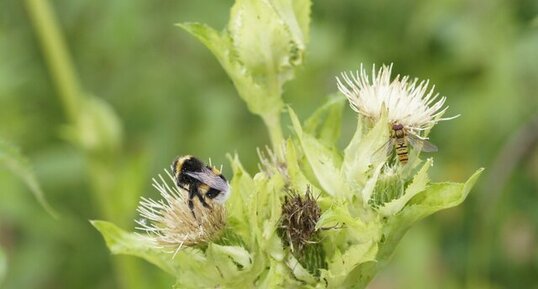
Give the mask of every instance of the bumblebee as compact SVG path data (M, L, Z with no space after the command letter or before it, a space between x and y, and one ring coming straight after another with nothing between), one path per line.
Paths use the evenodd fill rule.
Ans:
M230 192L230 188L228 182L218 169L208 166L194 156L187 155L176 158L171 167L176 184L180 188L185 189L188 193L188 205L195 219L194 206L193 199L197 197L201 204L206 208L211 209L211 206L206 202L206 198L210 199L220 204L224 203Z

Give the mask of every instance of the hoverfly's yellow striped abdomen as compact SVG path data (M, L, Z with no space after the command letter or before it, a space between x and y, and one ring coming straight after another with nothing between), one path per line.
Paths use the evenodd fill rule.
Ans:
M404 165L408 162L408 153L409 151L405 138L400 138L402 139L397 139L395 145L395 150L399 160L403 166Z
M392 137L395 139L394 144L396 153L401 164L403 165L407 164L408 160L408 155L409 151L407 142L406 138L406 134L404 130L403 125L399 124L393 124L392 127Z

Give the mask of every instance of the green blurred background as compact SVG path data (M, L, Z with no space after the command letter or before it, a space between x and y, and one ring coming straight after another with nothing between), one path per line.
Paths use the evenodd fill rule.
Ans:
M123 128L123 143L113 157L92 161L95 157L65 139L63 132L68 122L56 85L24 0L2 0L0 4L0 138L16 144L30 160L49 201L61 216L56 221L44 211L21 180L3 167L0 172L0 289L59 288L170 288L174 281L146 263L133 257L112 258L99 234L89 223L88 219L112 219L128 230L134 227L136 201L140 194L154 195L150 181L178 155L190 153L224 166L225 174L230 172L225 154L237 152L250 172L257 170L257 147L264 147L269 141L262 121L249 113L222 68L206 48L173 24L186 21L205 22L217 28L224 27L233 1L70 1L64 0L50 1L66 41L81 84L85 91L102 99L114 110ZM374 280L370 288L538 288L538 5L537 0L453 0L371 1L314 1L310 41L305 65L286 86L285 99L302 117L306 117L336 89L334 77L341 71L356 69L360 63L370 64L394 63L394 72L430 79L440 93L448 97L449 115L462 114L457 120L438 124L430 138L440 149L435 156L433 180L464 181L477 167L486 167L486 172L463 205L428 218L410 231L403 240L390 266ZM354 114L347 108L342 133L342 146L354 130ZM103 186L93 183L104 179L119 183L117 193L108 185L106 192L96 192ZM7 272L2 279L2 250L7 260Z

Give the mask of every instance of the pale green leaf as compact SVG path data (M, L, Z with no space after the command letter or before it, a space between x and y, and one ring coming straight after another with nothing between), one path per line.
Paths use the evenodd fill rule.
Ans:
M303 131L297 116L291 108L289 108L289 114L295 131L300 142L305 155L319 183L325 192L333 196L345 196L349 191L342 179L340 172L340 168L341 162L337 156L312 136L304 132Z
M385 163L381 163L376 167L372 176L366 183L362 191L361 192L362 197L363 205L367 205L374 191L374 189L382 169Z
M226 283L232 282L235 283L241 279L243 273L251 268L252 261L248 252L243 248L235 246L222 246L210 243L205 253L212 266L216 267L221 275L221 278L226 280ZM242 265L249 266L246 268Z
M179 271L179 267L172 257L173 255L165 252L161 249L157 249L155 245L141 235L133 233L129 233L121 229L112 223L104 221L94 220L91 223L102 235L110 251L115 254L120 254L136 256L142 258L151 263L157 266L166 272L172 275L176 275Z
M252 208L255 201L256 193L254 189L255 186L254 181L250 175L245 171L239 160L237 154L234 157L228 156L230 160L233 172L233 176L230 183L232 190L230 196L226 202L227 214L227 223L234 231L236 233L241 236L243 240L249 244L252 244L256 234L259 234L260 229L259 229L257 221L251 217Z
M247 68L258 83L265 83L269 88L272 82L276 82L279 87L293 76L293 68L302 62L305 45L303 34L298 24L292 2L284 0L261 1L237 0L232 8L228 28L235 49L243 65Z
M421 192L425 190L429 181L428 172L429 169L432 165L433 161L432 157L426 161L422 167L413 179L412 183L407 187L404 194L399 198L386 203L377 210L383 215L386 216L391 216L396 214L401 211L404 206L416 195Z
M365 222L358 216L351 214L344 204L334 204L334 206L326 210L320 217L316 226L317 229L326 228L338 228L338 230L333 231L329 231L326 235L338 233L341 234L345 234L346 238L345 243L349 240L354 240L357 242L362 243L378 239L381 231L381 224L377 219L373 218L369 222ZM338 246L342 244L333 244L331 245ZM329 253L330 250L325 250Z
M212 260L208 260L204 253L199 249L187 247L182 248L175 254L157 246L148 239L141 235L134 233L128 233L109 222L101 221L91 221L92 225L101 233L110 251L114 254L121 254L139 257L155 265L164 271L176 277L179 284L184 288L197 288L202 287L206 288L215 287L223 281L219 272L218 268L213 265Z
M316 110L304 123L304 131L316 138L325 145L329 147L334 147L340 136L340 132L343 110L346 100L342 97L331 97L328 102Z
M361 152L358 149L360 145L365 133L363 120L361 117L357 117L357 123L356 128L351 140L345 149L344 148L343 168L351 168L353 164L357 158L357 154Z
M286 259L286 263L289 268L292 272L295 277L295 278L308 284L315 284L316 280L314 276L308 272L308 270L303 267L293 255L293 254L289 253Z
M483 169L479 169L464 183L452 183L448 182L444 183L434 183L429 185L425 191L423 191L414 197L410 202L400 213L396 215L394 220L391 224L398 227L407 227L413 223L438 211L456 206L463 202L474 185L483 171Z
M281 110L283 103L280 97L280 93L276 95L268 92L267 84L255 80L250 69L243 64L233 45L233 40L227 31L220 33L205 24L195 23L176 24L194 36L199 40L212 52L233 82L240 96L246 103L251 112L260 115L266 115L272 112Z
M371 241L364 243L352 245L343 253L336 252L330 261L328 266L328 270L322 270L321 279L326 279L328 284L327 288L346 288L342 286L349 274L351 272L359 265L366 262L374 261L378 250L377 244Z
M292 78L296 67L303 62L310 12L310 1L304 0L297 1L285 0L254 1L244 0L237 0L231 10L230 17L226 30L220 33L206 25L193 23L178 24L184 29L196 37L210 49L224 68L251 112L260 115L265 118L274 117L279 113L283 106L281 97L283 84Z
M284 282L288 274L287 266L285 266L282 262L278 262L274 260L269 260L268 269L259 277L261 277L255 285L254 288L264 289L283 288L284 286Z
M272 0L270 3L278 14L280 19L284 22L289 29L293 40L298 43L298 45L304 48L304 46L308 41L311 6L311 0Z
M371 167L375 168L386 160L386 155L384 151L384 147L389 140L389 132L388 127L387 114L384 112L373 128L369 130L366 134L361 136L364 132L360 119L357 127L357 131L345 151L344 160L342 167L342 171L346 176L347 180L360 190L366 181L367 172Z
M286 147L285 154L286 161L287 175L289 179L289 187L298 191L305 191L309 185L313 190L311 182L310 184L306 177L303 173L300 167L298 162L299 158L298 154L298 150L295 146L294 142L289 138L286 143Z
M214 252L218 252L220 254L225 255L231 258L235 263L239 264L242 268L242 270L249 270L252 266L252 258L249 252L242 247L236 246L223 246L215 244L210 245Z
M31 167L30 163L17 147L0 139L0 164L4 165L8 169L15 175L22 180L27 187L28 187L42 207L53 217L57 219L57 214L47 201L43 192Z
M176 25L185 30L194 36L208 48L212 52L219 62L228 73L232 75L237 73L238 67L237 59L234 54L230 37L225 33L220 33L206 24L196 23L181 23Z

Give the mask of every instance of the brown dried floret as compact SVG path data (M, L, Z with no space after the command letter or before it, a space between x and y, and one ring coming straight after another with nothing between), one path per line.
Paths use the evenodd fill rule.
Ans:
M320 217L321 211L309 188L308 187L306 193L302 195L292 191L286 196L282 205L282 211L280 227L280 234L285 244L290 247L292 251L301 252L307 244L316 243L316 225Z

